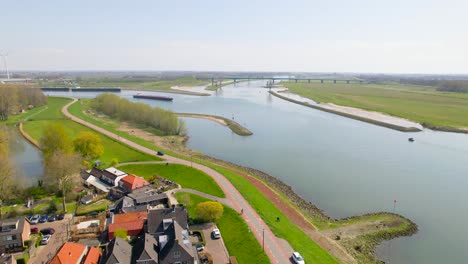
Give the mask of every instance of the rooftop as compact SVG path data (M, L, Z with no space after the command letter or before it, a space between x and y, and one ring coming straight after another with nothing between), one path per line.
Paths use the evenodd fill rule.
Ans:
M76 263L80 263L82 259L85 255L86 254L87 246L85 245L69 242L65 242L59 251L55 256L50 263L51 264L61 264Z

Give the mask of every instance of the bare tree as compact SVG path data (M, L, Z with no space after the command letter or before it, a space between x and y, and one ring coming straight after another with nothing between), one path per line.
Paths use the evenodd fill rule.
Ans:
M68 153L61 150L57 150L48 157L46 161L45 174L46 180L48 184L53 186L57 186L61 193L63 197L63 209L66 213L66 196L68 192L74 188L79 181L79 175L82 162L82 158L78 154L74 153Z

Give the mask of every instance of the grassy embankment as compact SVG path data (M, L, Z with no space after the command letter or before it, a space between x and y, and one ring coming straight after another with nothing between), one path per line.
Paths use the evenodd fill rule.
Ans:
M196 162L213 168L217 170L228 178L244 196L255 209L263 219L275 233L279 237L283 238L289 242L295 250L300 250L302 255L308 260L314 261L316 263L337 263L337 260L331 256L328 252L321 248L309 237L289 220L280 210L249 182L241 176L224 169L210 162L201 160L198 157ZM114 133L118 134L125 139L133 141L143 146L150 148L156 148L153 143L129 134L118 130L118 123L115 119L112 123L108 123L97 120L92 116L84 113L83 110L84 104L77 102L69 108L70 113L75 115L98 126L102 127ZM164 148L165 153L177 157L189 160L191 158ZM278 215L284 221L278 222L274 221ZM237 184L237 181L241 181L243 184Z
M245 222L243 220L236 211L224 205L224 212L222 217L216 223L220 230L225 244L230 255L236 256L238 263L270 263L268 257L263 251L260 244L257 241ZM187 193L177 193L176 196L179 202L184 204L187 208L190 216L196 217L195 209L198 204L209 200L199 196Z
M186 113L177 113L178 116L183 117L203 118L207 119L218 120L220 120L216 122L220 122L222 125L226 125L229 129L230 127L231 131L238 135L243 136L248 136L253 134L252 132L238 123L230 119L224 117L213 115L200 114Z
M281 82L291 92L311 99L321 103L331 103L385 113L391 115L408 119L420 123L425 127L433 129L448 131L461 132L460 129L468 129L468 94L458 93L440 92L432 87L428 87L393 84L347 84L339 83L335 84L331 83Z
M120 170L141 176L147 179L151 176L157 175L177 183L181 185L182 188L190 188L196 190L219 197L225 197L225 194L212 178L203 172L197 169L183 165L177 164L172 164L168 165L162 164L133 164L129 165L123 165L119 167Z
M23 124L24 131L32 137L37 143L40 139L44 130L49 124L53 123L57 124L58 123L62 125L71 139L74 139L81 131L94 131L86 127L68 119L61 113L61 108L70 101L70 99L62 98L49 97L49 102L45 110L31 117L28 121ZM103 165L108 164L115 158L120 162L162 160L158 158L150 155L148 155L128 147L123 144L103 135L99 134L100 137L104 146L104 152L100 159Z

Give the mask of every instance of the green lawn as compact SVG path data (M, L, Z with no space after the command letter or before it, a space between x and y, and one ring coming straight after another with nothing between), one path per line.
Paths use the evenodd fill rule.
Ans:
M426 87L392 84L356 84L330 83L282 82L284 86L289 88L290 92L295 93L322 103L330 103L386 113L395 116L406 118L421 123L425 123L430 125L463 128L468 126L468 94L457 93L439 92L430 87Z
M325 250L318 245L298 227L292 222L269 200L246 179L236 174L225 169L213 167L213 168L224 175L239 191L250 204L278 237L286 239L291 245L295 251L299 251L308 263L338 263L338 261ZM276 221L276 217L280 217L280 222Z
M213 179L205 173L197 169L188 166L177 164L172 164L168 165L162 164L143 164L135 165L123 165L119 167L120 170L147 178L153 175L157 175L175 182L179 184L184 188L188 188L196 190L219 197L225 197L225 195L221 189Z
M217 223L228 251L231 256L236 256L238 263L270 263L269 259L262 249L261 246L250 231L247 225L236 211L224 205L224 212L222 217ZM176 198L187 207L190 216L195 217L195 208L197 204L208 200L199 196L187 193L177 193Z
M24 122L23 126L24 130L34 139L39 142L45 128L51 123L60 123L65 129L70 138L73 139L82 131L90 131L96 134L98 134L101 139L104 146L104 152L100 159L103 164L108 164L113 158L117 158L119 162L143 161L158 160L162 159L135 150L110 138L92 130L89 128L67 119L61 114L60 110L70 99L49 97L49 102L47 110L44 111L33 117L33 121ZM49 115L52 119L47 119Z
M88 205L79 205L76 209L76 215L85 215L92 212L102 212L106 210L111 203L110 201L106 199L103 199L96 202L92 203Z

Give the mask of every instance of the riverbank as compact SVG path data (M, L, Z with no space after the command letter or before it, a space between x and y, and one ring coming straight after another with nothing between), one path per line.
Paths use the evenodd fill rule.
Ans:
M272 95L287 101L305 106L330 113L361 121L380 126L404 132L418 132L423 131L419 128L408 125L403 125L402 122L407 120L399 120L395 118L378 113L358 109L349 107L345 107L332 104L323 105L319 104L314 104L307 102L302 102L288 97L280 94L274 91L268 91Z
M231 131L240 136L249 136L254 134L249 130L238 123L232 120L220 116L212 115L201 114L187 113L176 113L179 117L200 118L210 120L218 123L224 126L227 126Z
M468 119L465 118L468 114L468 94L462 93L453 93L437 91L434 87L428 87L412 85L390 84L359 84L327 83L287 82L281 82L292 93L313 100L321 104L331 103L336 105L377 112L392 116L406 119L421 125L421 127L439 131L461 133L468 133Z

